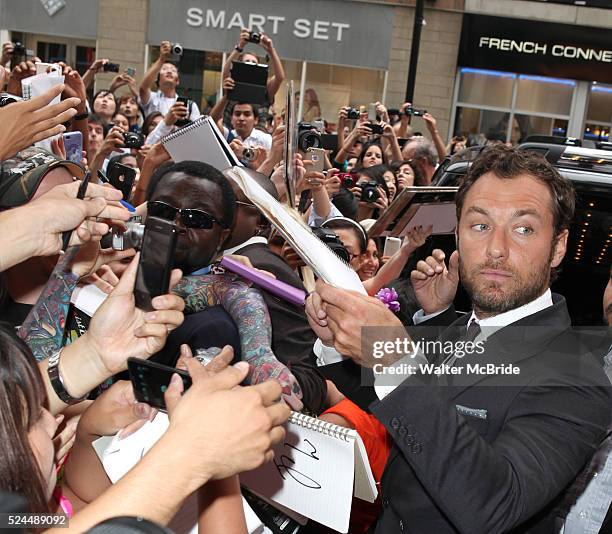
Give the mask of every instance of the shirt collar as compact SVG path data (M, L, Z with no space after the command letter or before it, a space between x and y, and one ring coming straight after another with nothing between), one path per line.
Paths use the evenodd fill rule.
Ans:
M235 254L238 250L250 245L255 244L268 244L267 238L260 236L254 236L246 241L234 247L227 249L223 251L223 256L228 255Z
M553 305L551 290L547 289L541 296L519 307L491 317L480 319L477 318L473 311L467 324L468 327L475 320L480 326L485 338L490 336L496 331L502 328L545 309Z

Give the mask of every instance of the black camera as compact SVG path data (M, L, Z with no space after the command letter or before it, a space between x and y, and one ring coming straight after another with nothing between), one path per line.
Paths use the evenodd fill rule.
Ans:
M423 110L411 107L406 107L408 108L405 108L404 112L406 116L422 116L427 113L427 110Z
M359 119L360 115L360 111L358 109L354 108L349 108L347 111L347 118L352 120L356 120Z
M118 73L119 71L120 65L117 63L115 63L108 62L103 65L103 71L106 72L113 72Z
M383 133L383 125L370 122L365 124L372 132L372 134L377 135L382 135Z
M320 148L322 144L321 135L319 131L311 123L301 122L298 125L298 136L297 145L299 150L306 152L310 148Z
M12 103L22 100L21 98L15 96L8 93L0 93L0 108L1 108Z
M22 43L18 42L14 42L13 45L13 55L16 56L22 56L26 55L26 49L24 45Z
M139 250L142 244L145 227L140 216L133 216L126 224L126 231L113 230L112 235L112 243L111 245L114 250L126 250L132 248ZM105 246L103 242L101 246Z
M259 44L261 41L261 34L255 32L249 31L249 36L247 40L252 43Z
M350 263L350 255L340 239L332 230L319 227L311 227L312 233L318 238L340 258L346 263Z
M138 133L132 132L123 132L124 146L126 148L136 149L140 149L144 145L145 139L143 135Z
M380 198L380 194L377 188L380 187L376 181L369 181L359 184L359 186L361 189L361 200L370 203L374 203Z

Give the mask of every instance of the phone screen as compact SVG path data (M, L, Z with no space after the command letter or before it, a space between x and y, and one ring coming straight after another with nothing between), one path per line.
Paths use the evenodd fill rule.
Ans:
M170 274L173 265L177 233L176 228L172 222L154 217L147 217L141 250L134 293L137 307L145 311L153 310L151 300L157 296L168 293L169 288Z
M176 372L182 379L185 392L193 384L188 372L163 365L158 363L131 357L128 360L128 369L134 392L137 401L146 403L155 408L165 411L166 409L164 394L170 382L172 375Z
M83 144L82 141L82 132L69 132L64 134L63 134L65 150L66 152L66 159L75 163L81 163L82 159Z

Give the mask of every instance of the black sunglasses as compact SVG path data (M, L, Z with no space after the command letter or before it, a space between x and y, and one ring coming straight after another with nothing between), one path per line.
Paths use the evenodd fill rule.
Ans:
M161 201L149 201L147 204L147 213L149 215L171 221L175 220L177 214L180 214L180 221L185 228L198 229L211 229L214 222L225 228L226 226L209 213L199 209L180 209Z

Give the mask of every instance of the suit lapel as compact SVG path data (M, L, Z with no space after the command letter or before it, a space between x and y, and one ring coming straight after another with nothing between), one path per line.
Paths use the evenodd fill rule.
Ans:
M490 336L484 343L484 354L473 354L462 358L459 364L463 366L463 374L452 376L448 382L454 388L450 398L455 398L465 390L490 377L488 374L466 373L467 364L491 364L495 365L512 364L517 364L545 350L551 341L569 328L571 323L564 298L554 294L553 306L547 308L500 329Z

